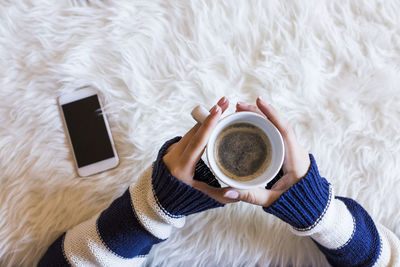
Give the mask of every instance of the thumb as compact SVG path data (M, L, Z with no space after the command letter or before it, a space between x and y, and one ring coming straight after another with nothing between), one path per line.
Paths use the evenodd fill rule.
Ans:
M261 206L266 207L270 205L280 196L282 192L280 191L273 191L262 188L258 188L246 190L242 190L229 187L225 188L224 187L225 192L224 197L228 199L233 199Z

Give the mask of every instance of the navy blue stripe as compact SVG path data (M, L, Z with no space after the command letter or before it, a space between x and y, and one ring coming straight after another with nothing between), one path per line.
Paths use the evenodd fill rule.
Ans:
M305 177L282 194L279 199L274 202L271 206L262 208L267 212L273 214L289 224L298 230L309 230L308 228L313 226L316 221L322 216L329 201L330 192L329 188L330 186L327 180L320 176L316 162L312 154L309 154L310 160L310 167Z
M63 245L65 236L64 232L48 249L44 255L40 260L38 264L39 267L50 267L55 266L56 267L70 266L70 265L67 260L64 256L63 249Z
M124 258L132 258L136 256L148 254L153 244L163 241L162 239L158 239L145 229L138 220L131 203L131 197L128 189L122 196L118 198L105 210L100 215L97 222L98 231L102 240L108 248L118 255Z
M203 182L209 185L217 188L221 188L221 186L218 181L215 177L214 175L202 159L200 159L195 168L195 171L193 179L196 180Z
M182 182L173 176L172 176L164 162L163 158L169 146L179 141L182 137L175 137L164 144L160 150L156 160L153 165L152 182L155 196L162 209L167 212L170 217L180 217L183 215L188 215L209 209L225 206L198 190ZM194 177L197 180L204 182L216 187L220 187L214 176L202 160L200 160L196 166Z
M329 263L334 266L361 266L365 267L374 265L380 254L381 246L379 234L375 225L372 219L366 211L355 201L349 198L337 197L335 198L343 201L354 218L356 225L355 231L353 236L346 246L336 250L332 249L328 249L316 243L319 248L325 255Z

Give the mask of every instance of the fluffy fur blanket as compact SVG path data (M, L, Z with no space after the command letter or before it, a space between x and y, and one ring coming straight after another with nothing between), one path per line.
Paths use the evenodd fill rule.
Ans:
M190 115L191 108L200 103L209 107L225 94L233 104L239 100L253 103L259 94L270 102L291 122L301 143L315 155L322 174L333 184L338 195L354 198L371 214L375 221L383 224L400 236L400 180L399 175L400 155L400 2L395 0L375 1L307 1L173 0L135 1L129 0L107 1L1 0L0 8L0 266L33 266L59 234L104 209L127 188L154 159L161 144L171 137L184 134L194 123ZM326 266L326 261L311 240L294 236L288 227L259 208L244 204L236 204L189 217L184 228L174 232L169 240L154 247L146 264L152 266ZM85 85L93 85L99 89L104 99L109 120L121 161L119 168L88 178L78 178L73 166L73 160L62 125L56 102L58 96ZM232 105L227 114L235 111Z

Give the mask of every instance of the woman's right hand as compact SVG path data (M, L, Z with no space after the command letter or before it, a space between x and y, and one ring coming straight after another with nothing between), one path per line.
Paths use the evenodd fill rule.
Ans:
M280 116L274 108L259 97L257 100L257 106L250 105L240 102L237 105L236 112L247 111L254 112L266 117L268 119L275 125L282 135L285 147L285 155L282 169L283 171L283 176L274 184L270 190L263 188L259 188L247 190L241 190L233 188L226 188L225 197L228 198L238 200L265 207L269 206L275 201L288 189L303 178L308 171L310 165L310 161L308 153L298 142L292 129L288 122Z

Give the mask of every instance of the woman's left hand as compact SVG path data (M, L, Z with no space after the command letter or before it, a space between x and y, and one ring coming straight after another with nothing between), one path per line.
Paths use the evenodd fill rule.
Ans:
M202 124L198 123L191 130L185 134L179 142L173 144L167 149L167 153L164 155L163 160L168 169L173 176L179 180L201 191L221 203L226 203L234 202L238 201L224 197L225 189L213 187L205 183L193 179L194 177L195 168L201 157L208 142L209 137L219 120L221 115L227 108L229 104L228 100L224 97L219 100L219 102L210 110L210 114Z

